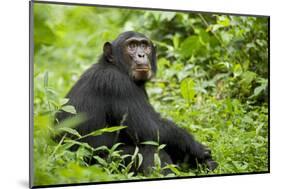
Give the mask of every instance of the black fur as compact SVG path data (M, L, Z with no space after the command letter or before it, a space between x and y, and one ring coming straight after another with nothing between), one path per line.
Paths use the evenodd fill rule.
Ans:
M144 160L140 171L144 171L153 165L152 157L155 152L152 148L140 144L145 141L159 141L160 144L166 144L160 155L163 165L166 163L178 163L187 162L191 166L196 167L196 160L200 163L204 163L212 170L216 168L217 163L212 160L210 150L206 149L203 145L194 140L192 136L184 130L178 127L172 122L162 118L153 108L150 103L145 88L145 82L137 82L130 78L128 72L130 68L123 58L122 45L123 41L131 37L145 37L144 35L134 32L124 32L116 40L112 42L112 50L113 62L108 61L108 57L103 54L97 64L95 64L86 71L77 82L70 91L66 97L70 99L69 103L75 107L77 112L81 112L86 113L88 120L76 128L81 135L89 134L88 133L101 128L113 126L118 126L124 117L126 118L122 124L128 127L117 133L107 133L100 136L83 138L83 141L94 147L96 147L104 145L110 147L118 142L124 143L122 150L126 153L133 153L136 146L140 147L140 152L143 154ZM155 74L157 68L156 61L156 51L153 46L152 52L151 63L152 70ZM68 113L62 111L56 115L57 120L62 120L70 116Z

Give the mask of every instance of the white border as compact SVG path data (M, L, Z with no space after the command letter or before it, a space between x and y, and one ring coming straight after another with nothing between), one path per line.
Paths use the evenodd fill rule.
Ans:
M1 128L0 143L1 148L0 159L0 176L1 180L0 185L1 188L28 188L28 106L28 85L28 37L29 33L28 24L28 0L14 0L12 1L2 1L0 8L1 27L0 32L0 108L0 124ZM178 180L143 182L115 184L96 185L73 187L67 188L117 188L115 189L134 188L138 189L145 188L214 188L218 189L247 188L278 188L280 178L280 135L281 131L280 126L280 101L281 95L280 90L281 86L279 81L280 77L280 57L281 15L280 6L277 0L170 0L65 0L69 2L129 6L171 9L204 11L249 14L271 15L271 123L271 174L221 177L202 178Z

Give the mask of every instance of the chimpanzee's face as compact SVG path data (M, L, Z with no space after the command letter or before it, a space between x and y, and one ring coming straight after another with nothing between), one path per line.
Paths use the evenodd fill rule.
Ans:
M145 81L151 79L152 75L153 75L151 67L152 57L152 51L153 45L151 41L146 38L142 37L131 37L124 41L123 52L125 59L126 63L129 64L130 68L130 76L136 81Z
M156 62L156 48L151 41L151 40L142 34L134 32L124 32L115 40L112 43L108 42L105 43L103 49L103 56L107 62L115 64L122 70L126 70L129 76L135 81L146 81L151 79L156 72L157 67Z

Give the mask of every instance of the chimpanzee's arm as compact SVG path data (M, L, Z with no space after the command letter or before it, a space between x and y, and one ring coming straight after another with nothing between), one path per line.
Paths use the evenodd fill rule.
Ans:
M217 166L218 164L212 159L211 155L211 151L203 145L195 140L192 135L183 129L177 126L171 121L164 119L161 120L160 133L160 143L161 143L167 144L166 150L167 150L174 162L181 161L187 161L192 164L196 164L196 160L200 163L206 163L206 164L210 170L214 170Z

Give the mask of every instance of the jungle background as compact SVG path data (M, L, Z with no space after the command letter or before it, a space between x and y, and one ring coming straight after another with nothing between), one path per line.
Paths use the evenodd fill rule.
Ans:
M34 128L33 152L34 156L34 185L43 185L94 182L137 179L208 175L215 174L230 174L260 172L268 171L268 77L268 17L237 16L202 13L181 13L157 11L121 9L98 7L51 5L35 3L34 8ZM158 71L156 77L146 85L151 103L154 107L163 117L173 120L179 126L194 134L195 138L211 148L214 159L220 164L218 168L212 172L208 171L206 167L200 165L198 169L191 169L174 165L168 165L162 168L156 153L154 170L150 175L134 174L130 171L130 165L125 166L123 162L124 157L116 150L117 144L110 149L103 147L95 150L88 145L69 138L63 138L59 141L53 140L53 136L62 131L77 137L83 137L74 128L80 119L68 120L61 124L59 129L53 125L54 114L61 109L76 114L74 107L66 105L67 101L64 97L72 86L86 69L96 62L102 52L103 44L116 38L120 33L129 30L139 31L150 37L157 46L158 52ZM107 150L109 154L108 159L102 159L95 155L100 150ZM131 158L133 163L142 162L137 150ZM117 127L106 130L98 131L92 135L102 134L104 132L114 132L123 126ZM86 158L93 158L98 162L93 165L86 164ZM172 173L168 175L161 175L161 169L170 169ZM68 149L74 145L79 145L78 151L74 152ZM159 148L164 148L164 144L158 144ZM157 145L151 141L150 145Z

